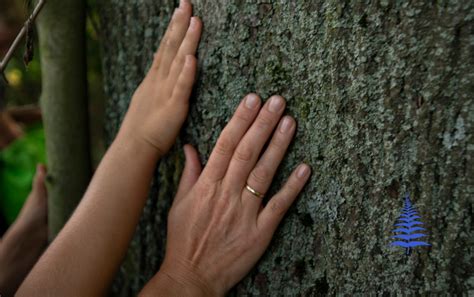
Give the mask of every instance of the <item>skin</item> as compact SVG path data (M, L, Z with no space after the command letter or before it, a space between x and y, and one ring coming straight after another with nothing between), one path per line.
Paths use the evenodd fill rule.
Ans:
M46 174L46 168L42 165L38 165L31 192L22 208L18 217L13 224L7 231L0 242L0 292L3 297L12 296L18 288L26 276L38 259L45 248L47 243L47 193L44 181Z
M167 251L164 262L159 271L142 290L141 296L222 296L244 276L263 254L284 214L295 199L310 175L309 166L302 164L293 172L284 187L263 208L261 198L256 197L244 188L246 183L261 193L266 192L295 132L296 121L288 116L282 117L285 107L285 99L274 95L263 107L260 98L254 94L248 94L220 136L205 168L201 170L197 151L190 145L185 145L186 164L169 217ZM203 27L198 17L192 17L192 7L188 1L181 1L180 6L175 12L148 74L133 96L131 104L117 137L102 160L84 197L69 221L41 258L19 290L16 296L101 296L105 294L124 256L144 206L149 186L156 163L172 146L187 115L190 96L196 72L195 53ZM260 153L269 137L271 143L259 159Z
M260 99L254 94L250 94L240 105L233 117L222 133L202 174L197 153L191 146L186 147L186 166L168 220L167 254L160 270L142 291L141 296L222 296L248 273L265 251L280 221L303 187L310 175L310 170L307 164L300 164L279 192L273 196L265 207L262 206L262 199L255 196L245 189L246 182L259 192L263 193L268 190L276 171L295 132L296 123L289 115L280 119L284 110L284 99L275 95L260 109ZM271 137L270 144L261 157L258 158L265 143ZM253 98L258 104L251 108L245 106ZM281 106L272 111L272 105L279 102ZM272 137L272 131L278 125Z
M23 135L23 131L19 124L14 120L12 118L8 112L0 111L0 150L5 148L11 144L15 140L19 138Z
M101 296L105 294L126 252L144 206L153 172L158 159L169 150L176 138L188 112L189 100L196 71L196 59L194 55L200 38L202 26L201 21L196 17L191 18L192 14L191 3L184 1L174 13L171 23L154 58L153 64L132 98L130 106L119 133L101 162L81 202L67 223L40 259L17 292L17 296Z
M23 136L23 130L20 124L24 123L35 122L41 120L41 114L38 109L30 108L13 108L5 111L0 109L0 150L5 148L17 139ZM16 28L6 24L2 21L0 15L0 58L5 55L14 39L18 30ZM3 96L0 89L0 97ZM0 102L2 100L5 98L0 98Z
M46 174L46 167L38 164L32 186L32 190L22 208L17 218L0 240L0 294L5 297L12 296L16 291L38 259L46 247L47 243L47 192L44 182ZM39 109L23 108L15 108L5 111L0 111L0 150L6 148L15 140L23 135L23 131L18 120L24 123L29 122L33 122L41 119L41 115ZM15 36L14 30L0 21L0 57L5 54L12 41Z

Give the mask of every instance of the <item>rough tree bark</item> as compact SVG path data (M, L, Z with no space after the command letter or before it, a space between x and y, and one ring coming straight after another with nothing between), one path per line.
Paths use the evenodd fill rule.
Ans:
M92 175L89 143L86 64L85 41L85 3L80 0L48 0L38 18L39 39L41 51L42 77L42 88L41 103L45 129L48 166L48 221L50 240L58 233L82 197Z
M131 296L157 271L163 256L166 217L183 165L182 144L189 142L197 146L205 162L219 134L240 100L247 92L255 91L265 98L273 94L281 94L288 99L288 112L298 120L298 132L270 192L276 191L296 164L303 160L311 164L314 172L309 184L287 216L268 250L256 267L230 294L236 296L276 296L361 295L462 294L474 293L472 222L474 183L473 162L474 140L472 136L474 120L473 55L474 10L472 1L368 1L364 3L341 1L290 1L194 0L195 11L204 21L204 34L199 50L200 72L189 118L175 148L159 163L145 210L128 255L118 274L113 290L115 296ZM114 137L134 90L144 75L176 3L172 1L137 1L109 0L101 4L106 92L109 98L106 126L109 141ZM402 197L408 190L424 221L432 247L417 247L411 256L404 256L404 249L390 247L393 225L403 204Z

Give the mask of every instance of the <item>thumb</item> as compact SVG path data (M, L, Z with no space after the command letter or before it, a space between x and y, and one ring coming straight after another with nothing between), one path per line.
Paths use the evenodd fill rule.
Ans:
M175 199L175 200L179 200L183 197L190 191L192 187L196 182L201 174L202 168L199 158L198 153L194 147L191 144L187 144L183 147L185 155L185 165L180 181Z

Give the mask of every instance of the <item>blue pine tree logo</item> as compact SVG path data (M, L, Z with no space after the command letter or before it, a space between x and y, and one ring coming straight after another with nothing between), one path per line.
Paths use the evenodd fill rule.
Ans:
M416 209L413 205L411 201L408 193L407 193L404 200L404 206L401 214L397 219L393 232L399 233L391 237L397 240L389 244L392 246L399 246L405 248L405 253L407 256L411 254L412 248L419 246L432 246L428 243L423 241L416 240L428 235L421 233L425 228L420 226L424 224L418 219L421 219Z

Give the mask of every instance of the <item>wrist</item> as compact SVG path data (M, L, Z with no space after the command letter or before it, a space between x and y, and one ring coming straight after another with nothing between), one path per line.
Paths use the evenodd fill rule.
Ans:
M157 147L148 142L142 137L132 131L128 129L122 127L119 131L116 137L113 142L113 146L119 147L124 150L136 156L141 155L145 157L149 157L156 160L160 159L165 153Z
M140 296L148 296L148 294L156 296L156 293L160 292L164 296L178 296L183 297L187 296L192 297L204 297L225 296L225 294L217 292L216 288L213 288L210 283L205 280L199 272L178 261L171 263L169 263L165 260L159 271L147 285Z

